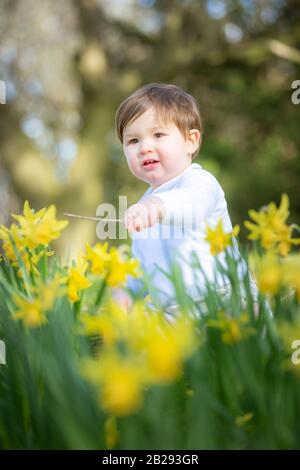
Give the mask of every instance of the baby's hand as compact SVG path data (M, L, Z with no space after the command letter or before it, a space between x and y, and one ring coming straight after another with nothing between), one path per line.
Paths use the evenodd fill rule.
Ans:
M125 213L124 222L126 227L129 232L138 231L138 232L155 224L163 219L165 214L165 208L163 202L159 198L154 196L151 196L146 198L141 202L133 205L129 207Z

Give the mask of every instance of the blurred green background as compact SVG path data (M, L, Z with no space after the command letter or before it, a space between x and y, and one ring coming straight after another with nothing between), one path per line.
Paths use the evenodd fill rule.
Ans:
M161 81L177 84L195 96L199 101L205 128L203 145L196 160L217 177L225 191L233 223L243 223L249 208L258 208L272 200L278 203L282 192L289 193L291 204L291 220L300 224L300 106L292 102L292 82L300 79L300 0L109 0L39 0L0 0L0 77L6 88L6 103L0 105L0 223L11 224L10 212L20 212L27 198L34 209L56 204L59 218L66 212L95 216L97 205L104 202L118 205L118 195L127 195L129 205L146 190L145 184L136 180L129 172L114 130L114 114L120 102L138 87L146 83ZM96 243L96 223L73 219L55 247L62 255L74 256L87 242Z

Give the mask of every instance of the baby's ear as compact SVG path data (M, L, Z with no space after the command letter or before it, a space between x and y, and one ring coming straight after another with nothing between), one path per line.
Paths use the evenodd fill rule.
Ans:
M193 129L189 130L187 141L189 148L189 152L193 154L194 153L197 151L200 143L201 135L200 131L197 129Z

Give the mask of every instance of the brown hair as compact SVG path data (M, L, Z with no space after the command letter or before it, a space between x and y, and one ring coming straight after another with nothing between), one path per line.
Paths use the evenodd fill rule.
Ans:
M202 138L203 128L199 108L196 100L189 94L176 85L160 83L151 83L142 87L137 90L121 103L116 113L116 126L119 139L123 144L123 133L126 126L140 116L152 106L156 109L158 116L164 123L173 122L178 128L184 137L187 137L189 130L194 129L199 129ZM193 159L198 151L193 154ZM201 137L200 139L199 148L201 141Z

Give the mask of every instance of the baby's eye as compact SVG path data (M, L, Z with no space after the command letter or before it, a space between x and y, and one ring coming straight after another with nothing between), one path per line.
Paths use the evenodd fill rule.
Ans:
M165 135L164 133L160 132L156 133L155 132L155 137L158 138L159 138Z
M128 144L135 144L139 141L135 138L131 139L128 141Z

